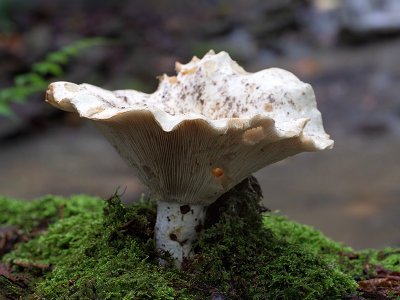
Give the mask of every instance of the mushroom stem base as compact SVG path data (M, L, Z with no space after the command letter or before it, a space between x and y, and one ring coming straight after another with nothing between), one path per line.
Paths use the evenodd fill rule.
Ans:
M157 209L157 217L155 229L156 248L162 250L169 252L173 258L177 267L180 268L184 259L193 256L192 244L196 241L203 227L207 206L201 205L188 205L171 202L165 202L159 201Z

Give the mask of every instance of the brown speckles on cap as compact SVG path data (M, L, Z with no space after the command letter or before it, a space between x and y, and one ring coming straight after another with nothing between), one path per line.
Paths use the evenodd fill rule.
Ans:
M110 91L86 84L78 85L79 92L74 92L76 85L69 87L69 83L59 82L51 84L47 93L47 101L59 108L69 111L77 111L81 116L98 121L98 127L130 165L136 170L138 175L144 183L152 188L156 194L168 201L198 203L208 204L238 180L266 165L303 151L320 150L332 147L333 143L323 129L321 117L316 107L314 95L310 86L303 83L290 73L279 69L270 69L252 73L244 73L237 69L228 54L224 52L214 54L210 52L200 60L196 58L187 64L176 64L178 75L170 77L162 74L158 89L151 95L132 90ZM307 138L311 141L306 146L297 142L281 148L280 141L293 138L297 141L301 137ZM219 178L217 170L216 165L224 172ZM268 144L272 144L268 151L264 147Z
M267 112L272 112L273 110L273 106L271 104L267 103L265 104L264 105L264 110Z
M272 94L269 94L267 98L269 101L269 103L273 104L274 102L275 104L275 99L274 99Z
M117 95L117 98L121 99L124 103L128 104L129 102L127 96L121 95Z

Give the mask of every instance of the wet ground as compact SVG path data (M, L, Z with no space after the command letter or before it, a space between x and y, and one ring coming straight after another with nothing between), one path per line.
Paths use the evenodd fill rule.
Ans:
M294 72L304 81L313 83L320 109L324 117L326 131L332 135L336 145L333 150L319 153L304 153L263 169L256 173L264 191L265 205L273 210L278 210L292 219L322 230L327 236L352 246L357 249L369 247L400 246L400 130L400 101L399 96L400 66L397 61L400 50L400 39L349 49L323 51L280 61L264 61L261 57L255 58L254 63L246 68L253 71L270 66L281 66ZM32 199L48 193L67 195L74 193L87 193L104 197L110 196L118 186L125 190L124 201L135 201L145 189L101 135L88 123L84 122L78 127L58 125L43 132L0 146L0 194L19 199Z

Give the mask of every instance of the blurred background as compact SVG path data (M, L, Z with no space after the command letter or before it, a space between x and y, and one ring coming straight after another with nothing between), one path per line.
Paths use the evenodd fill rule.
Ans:
M255 173L263 188L265 206L299 222L313 226L332 238L359 249L367 247L400 246L400 39L400 0L235 0L166 1L48 0L0 0L0 196L30 200L48 194L66 195L84 193L105 197L112 195L118 186L126 190L123 198L125 202L135 201L146 190L107 142L88 121L80 119L75 115L59 111L44 102L44 92L49 82L60 80L91 83L109 89L136 89L151 93L158 84L156 76L163 73L174 74L174 61L188 62L194 54L201 57L210 49L225 50L250 72L272 67L286 68L303 80L313 85L324 120L325 128L335 141L335 149L318 153L303 153Z

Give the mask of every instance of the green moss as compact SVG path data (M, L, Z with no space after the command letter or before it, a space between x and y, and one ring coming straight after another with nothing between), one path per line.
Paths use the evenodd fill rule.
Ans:
M372 250L360 252L357 260L338 253L352 252L351 248L336 243L309 227L295 223L273 213L259 214L263 209L259 206L260 194L254 182L250 179L237 186L210 207L207 216L208 226L195 246L196 255L193 260L184 262L184 270L180 271L168 266L163 267L158 263L160 256L154 248L153 231L156 214L156 202L143 200L126 207L116 195L104 202L87 196L64 198L49 196L30 203L14 201L0 198L0 209L9 215L0 214L0 224L12 224L26 230L32 229L32 221L42 218L50 219L55 222L50 225L46 233L38 236L26 243L20 243L16 249L2 259L10 264L22 261L29 265L49 265L53 268L34 272L16 263L15 271L31 272L33 279L31 283L31 296L38 299L207 299L211 296L224 296L230 299L340 299L355 291L356 284L352 276L361 274L363 263L368 255L371 264L383 264L392 270L398 270L400 266L398 249ZM12 288L10 284L0 282L0 286Z
M341 272L333 265L319 255L305 244L301 244L294 241L288 241L274 233L271 229L263 224L263 216L259 213L260 209L257 188L252 180L244 182L237 186L215 204L221 213L218 217L218 222L204 232L200 238L198 244L200 254L194 263L195 278L212 285L214 289L218 289L229 298L252 299L339 299L355 290L355 282L351 277ZM215 206L210 208L215 210Z
M283 238L288 242L306 245L308 249L316 253L329 256L337 253L340 251L345 251L352 252L351 247L347 247L326 237L320 232L307 225L302 225L296 222L290 221L289 222L285 216L280 216L275 213L270 213L264 216L263 221L264 226L271 229L278 237Z
M288 221L286 217L277 215L274 213L264 215L264 226L271 229L277 237L280 237L293 244L307 245L305 246L314 253L321 256L326 260L334 263L339 270L353 276L360 276L363 272L367 263L371 266L370 272L375 274L374 265L380 265L389 270L400 272L400 249L396 248L388 247L381 250L369 249L361 251L355 251L350 247L346 246L341 243L336 242L326 237L320 232L307 225L302 225L292 221ZM349 258L348 254L352 254Z
M46 221L50 223L64 217L67 218L76 215L80 215L83 213L98 212L102 211L103 201L98 198L91 197L86 195L78 195L66 198L64 197L51 196L49 195L31 202L19 201L14 200L3 197L0 197L0 225L12 225L24 230L29 231L41 222Z
M178 277L179 272L165 270L158 265L151 237L150 223L155 217L155 210L156 206L154 202L146 202L128 207L121 204L120 199L116 196L108 200L103 212L99 209L90 211L82 210L81 214L63 218L50 226L47 233L19 246L18 248L3 259L10 262L23 261L39 264L53 265L54 269L35 284L35 297L47 299L81 299L85 298L94 299L130 299L137 297L155 299L172 299L183 294L184 288L177 291L170 285L174 282L180 283L182 279ZM98 208L102 208L103 204L98 203Z

